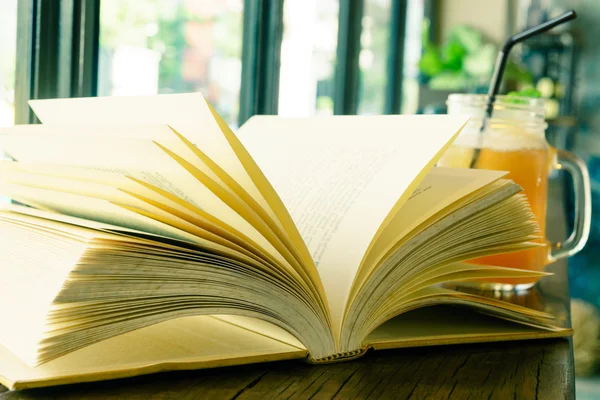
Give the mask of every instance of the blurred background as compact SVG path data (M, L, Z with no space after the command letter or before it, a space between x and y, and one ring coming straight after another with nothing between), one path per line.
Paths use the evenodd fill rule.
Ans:
M351 114L445 113L448 93L485 93L499 46L509 36L572 8L579 14L578 20L516 47L506 71L502 93L534 87L547 101L548 140L553 146L573 151L585 159L591 174L595 216L587 248L569 261L571 294L600 308L600 161L600 46L600 0L158 0L0 0L0 126L37 122L26 105L29 99L64 97L143 95L201 91L235 130L253 114L277 114L287 116ZM600 395L595 379L577 381L580 397ZM564 197L565 214L569 222L573 199Z

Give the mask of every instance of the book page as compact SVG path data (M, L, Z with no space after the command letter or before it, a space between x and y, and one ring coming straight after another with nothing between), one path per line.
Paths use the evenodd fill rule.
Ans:
M2 188L2 193L7 195L19 202L43 210L47 210L99 222L123 227L192 243L203 243L202 239L186 232L102 199L95 199L78 195L3 183Z
M288 332L277 326L268 322L255 318L236 315L213 315L212 317L222 321L263 335L298 348L304 348L301 342Z
M190 141L236 181L268 214L270 218L279 223L280 217L271 208L272 206L258 187L247 170L247 166L240 160L236 151L232 148L231 141L224 133L210 106L200 93L188 93L153 96L121 96L67 99L35 100L28 102L44 125L104 125L108 124L129 126L155 124L169 125ZM139 137L139 133L132 134L124 137Z
M61 230L67 233L75 231L81 236L81 229L93 231L93 237L104 237L107 235L114 239L115 235L111 233L102 233L105 232L114 232L137 235L143 234L147 237L151 237L155 236L158 241L163 238L174 239L169 237L127 228L86 219L79 218L45 210L8 203L0 206L0 216L8 218L13 221L18 220L26 220L32 217L36 220L35 224L38 225L52 224L56 223L61 225ZM127 236L127 241L136 241L131 236Z
M264 249L280 263L296 265L293 256L286 254L285 248L273 232L246 206L233 195L221 191L208 181L202 182L148 139L120 139L116 137L55 135L38 134L29 134L22 132L0 136L0 146L14 157L25 162L22 168L5 163L0 164L6 169L31 171L39 175L38 187L44 183L48 184L50 179L43 176L53 174L60 177L63 172L69 177L110 185L137 194L143 194L151 199L162 201L160 196L125 178L131 177L150 184L175 196L205 212L217 220L221 227L227 231L236 230ZM170 147L181 141L171 132L171 138L167 143ZM60 164L67 165L75 168L61 168ZM29 144L36 143L36 147Z
M435 167L429 172L399 211L381 233L378 239L372 246L363 260L353 285L349 306L368 277L373 271L384 255L404 237L413 230L433 216L459 200L499 179L507 173L498 171L446 168Z
M97 141L101 139L100 146L110 145L114 151L118 153L126 149L131 142L138 146L142 143L156 147L153 143L159 143L177 154L193 165L225 189L229 188L208 165L199 158L178 138L176 133L168 125L160 124L116 125L109 124L87 125L17 125L13 127L0 129L0 138L4 151L18 161L33 160L50 162L56 159L58 153L64 161L58 164L82 164L81 157L84 164L89 163L87 153L72 153L76 148L81 147L81 142L91 145L98 145ZM116 156L125 167L134 168L130 165L148 165L144 160L138 160L132 157L126 158ZM55 142L54 137L65 138L70 144L65 147L63 141ZM157 157L156 149L148 150L148 156ZM106 159L106 165L112 159L103 154L101 159ZM102 140L102 138L109 138L108 142ZM35 142L40 144L35 146L30 145Z
M139 244L146 244L151 243L159 249L175 247L173 244L168 244L162 239L168 239L168 243L181 243L182 246L186 246L190 242L185 242L165 236L158 235L99 222L65 215L54 212L39 209L15 204L8 203L0 207L0 220L5 221L9 221L13 224L22 224L39 229L46 229L66 235L76 236L86 241L94 239L108 240L112 242L123 242ZM176 247L178 250L182 247Z
M37 341L44 328L45 318L52 302L61 289L68 274L86 248L85 243L76 238L46 233L33 235L29 229L0 219L0 274L3 284L0 293L0 303L2 307L2 317L5 321L0 331L0 343L9 348L25 360L35 359ZM26 258L22 257L26 253Z
M425 116L341 117L297 119L261 116L252 118L239 132L240 139L271 183L289 211L317 266L327 294L336 332L339 327L348 294L361 260L374 236L392 209L425 168L434 160L465 123L465 119L445 116Z
M133 126L137 125L158 124L169 125L186 137L218 164L266 208L268 204L264 201L216 122L203 96L199 93L155 96L121 96L71 99L36 100L28 102L43 125L95 125L118 124Z
M386 349L450 344L483 342L567 336L573 333L570 329L546 330L528 326L490 316L484 315L464 307L459 308L450 306L435 306L415 310L399 316L385 323L372 332L365 341L365 346L377 349Z
M400 289L390 294L377 312L373 314L372 321L385 321L389 319L391 315L395 315L408 303L414 301L416 297L422 296L423 292L434 291L433 296L437 295L435 286L445 283L456 282L463 282L481 279L500 278L539 278L550 274L541 272L500 267L470 264L466 263L455 263L453 264L445 265L432 271L428 271L418 275L407 281L405 285ZM522 312L526 312L537 313L534 310L523 309ZM377 326L378 322L373 324Z
M66 165L70 166L134 176L172 193L192 204L202 207L206 197L192 196L199 191L207 195L209 199L213 198L203 186L150 140L140 139L121 139L114 137L93 137L66 135L59 136L40 134L11 133L0 135L0 145L7 154L19 161L27 163L50 164L56 166ZM35 142L35 146L30 145Z
M304 348L291 345L217 319L210 316L196 316L177 319L126 333L92 345L36 367L29 367L12 354L4 347L0 346L0 382L12 389L20 389L79 382L113 379L172 370L196 369L300 358L305 357L307 353ZM271 329L283 335L288 333L272 325Z
M220 169L220 175L215 168L211 167L223 180L229 179L237 185L233 189L276 234L294 258L293 263L301 265L310 279L309 283L322 307L325 296L313 262L288 213L269 183L228 126L199 92L156 96L136 96L41 100L29 101L30 106L45 125L92 125L120 124L131 126L142 124L167 124L179 133Z
M247 255L251 253L255 256L273 263L285 265L286 261L266 239L259 237L262 241L260 245L250 238L237 230L203 211L188 204L181 205L183 201L177 198L172 199L156 192L131 179L121 175L103 171L88 171L76 168L57 168L52 165L42 164L34 166L29 164L20 169L20 163L0 163L0 181L16 185L73 194L90 198L105 200L120 205L148 211L164 220L172 220L174 216L193 225L193 234L213 242L218 243L238 251L242 248ZM110 184L94 183L94 178ZM83 175L80 180L76 178L78 174ZM75 179L65 178L74 175ZM53 171L59 175L50 175Z

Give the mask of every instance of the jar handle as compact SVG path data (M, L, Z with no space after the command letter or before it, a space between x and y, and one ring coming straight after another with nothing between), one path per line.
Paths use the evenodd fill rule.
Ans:
M549 254L549 262L553 262L559 259L573 255L579 252L585 245L589 237L591 221L591 190L589 174L585 162L580 158L574 154L564 150L556 149L557 161L556 169L564 170L570 174L573 180L575 210L573 230L567 239L563 242L552 243Z

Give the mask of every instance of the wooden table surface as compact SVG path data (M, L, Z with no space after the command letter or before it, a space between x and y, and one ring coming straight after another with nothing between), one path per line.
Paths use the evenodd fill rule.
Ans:
M293 361L196 371L172 372L118 380L10 392L0 385L0 400L33 399L249 399L435 399L574 399L574 366L571 340L565 339L553 339L485 344L446 346L372 352L357 360L343 363L317 366ZM557 295L551 297L569 318L567 263L561 260L548 268L556 275L542 281L541 291ZM549 207L549 227L557 227L563 231L549 236L559 238L564 236L563 221L556 222L557 214L552 210L563 210L559 207Z
M424 348L370 353L357 361L321 366L314 366L295 361L198 371L177 372L96 383L1 393L0 399L155 399L389 399L563 399L574 399L574 376L570 342L564 338L551 340Z

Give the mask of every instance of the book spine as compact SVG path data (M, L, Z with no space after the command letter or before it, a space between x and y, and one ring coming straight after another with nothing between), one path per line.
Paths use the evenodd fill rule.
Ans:
M311 364L326 364L339 362L351 360L358 358L364 355L370 348L366 347L364 348L352 351L339 353L335 354L325 357L316 359L311 357L312 356L307 357L306 361Z

